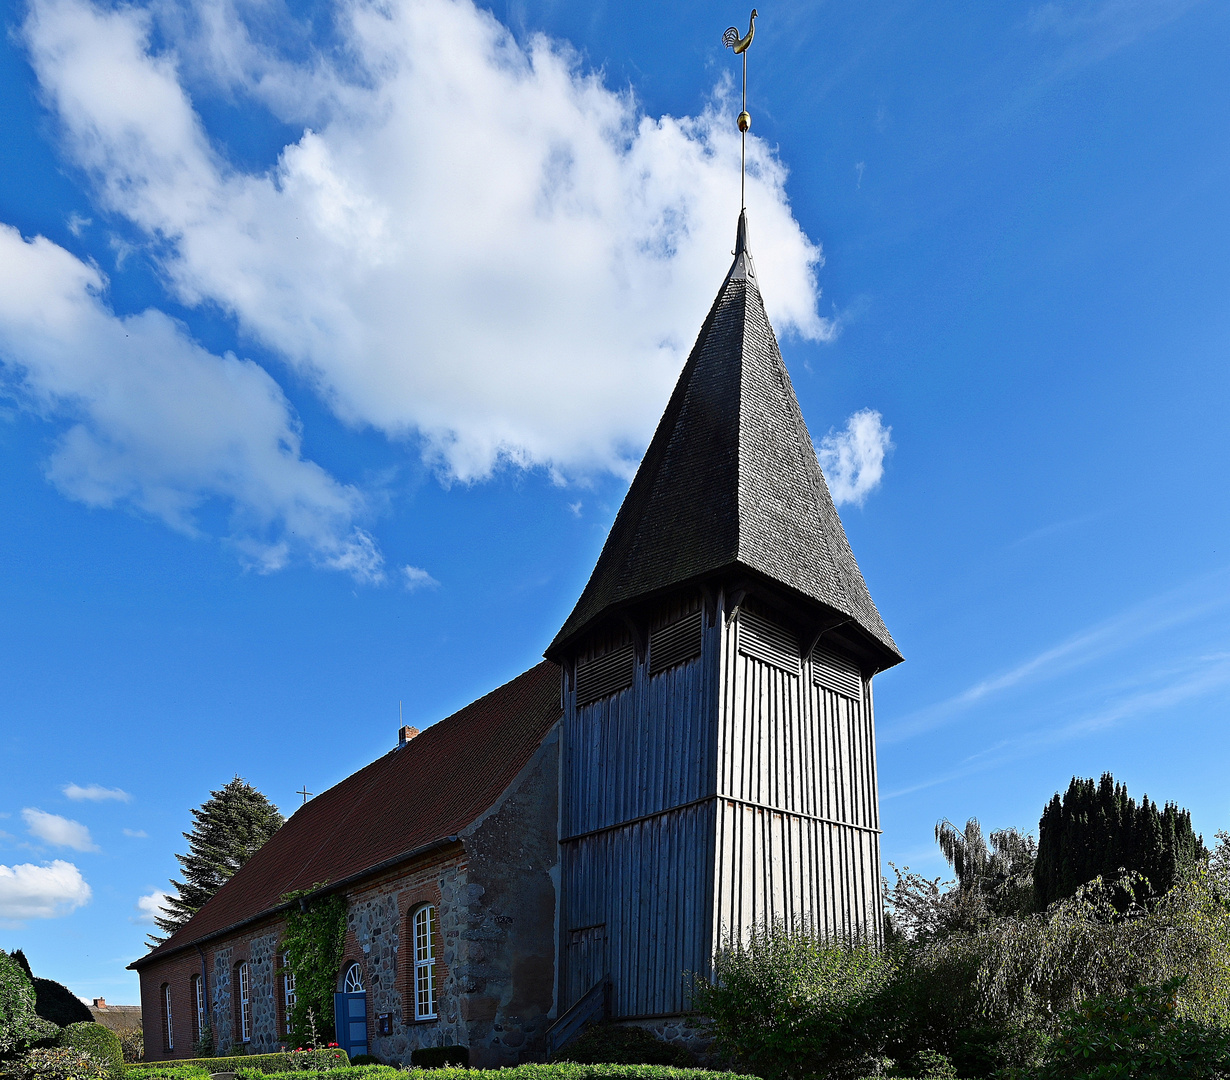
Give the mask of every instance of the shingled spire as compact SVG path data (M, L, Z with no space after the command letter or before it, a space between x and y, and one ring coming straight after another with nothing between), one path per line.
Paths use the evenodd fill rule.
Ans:
M748 245L746 213L739 214L734 261L710 311L580 600L546 653L560 660L573 642L608 616L648 598L735 573L750 574L800 595L822 616L845 617L881 670L902 660L871 598L851 550L819 464L761 298Z

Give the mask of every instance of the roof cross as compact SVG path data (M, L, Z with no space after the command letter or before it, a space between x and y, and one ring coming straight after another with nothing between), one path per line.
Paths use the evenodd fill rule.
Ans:
M313 794L306 790L306 783L303 788L295 793L301 795L303 800L303 805L305 805L308 798L313 797Z

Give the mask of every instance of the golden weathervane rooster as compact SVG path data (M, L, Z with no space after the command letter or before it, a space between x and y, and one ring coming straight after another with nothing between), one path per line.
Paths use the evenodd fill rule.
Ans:
M742 143L741 154L741 208L745 208L745 193L746 133L750 128L751 118L746 108L746 95L747 51L753 41L755 30L755 21L759 13L754 7L751 12L747 34L741 37L737 26L730 26L723 34L723 41L726 47L732 48L736 55L742 55L743 63L742 96L742 110L737 118L737 124L741 134Z

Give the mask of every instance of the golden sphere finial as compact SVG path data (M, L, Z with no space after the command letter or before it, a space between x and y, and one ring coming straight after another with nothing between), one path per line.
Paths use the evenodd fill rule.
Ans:
M741 133L745 133L750 129L751 121L750 114L745 110L740 112L737 118L737 125Z

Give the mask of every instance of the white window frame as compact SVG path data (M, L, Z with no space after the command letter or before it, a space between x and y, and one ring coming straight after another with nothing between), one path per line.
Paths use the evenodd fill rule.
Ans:
M284 953L283 958L283 980L284 1034L288 1035L292 1034L292 1018L293 1010L297 1001L294 972L289 968L289 953Z
M365 987L362 975L362 970L358 962L354 962L348 967L345 974L343 984L343 991L347 993L352 993L365 992Z
M426 904L416 910L413 917L414 979L415 1020L429 1020L437 1018L437 1009L434 970L436 960L435 947L437 913L434 905Z
M238 966L238 988L240 1008L240 1028L241 1042L246 1044L251 1041L251 988L249 963L245 961Z
M169 984L165 984L163 990L163 1003L165 1024L166 1042L166 1049L169 1051L174 1050L172 1009L171 1004L171 988Z
M196 1041L203 1039L206 1024L205 1009L204 983L201 975L197 974L192 977L194 988L194 1001L196 1013Z

